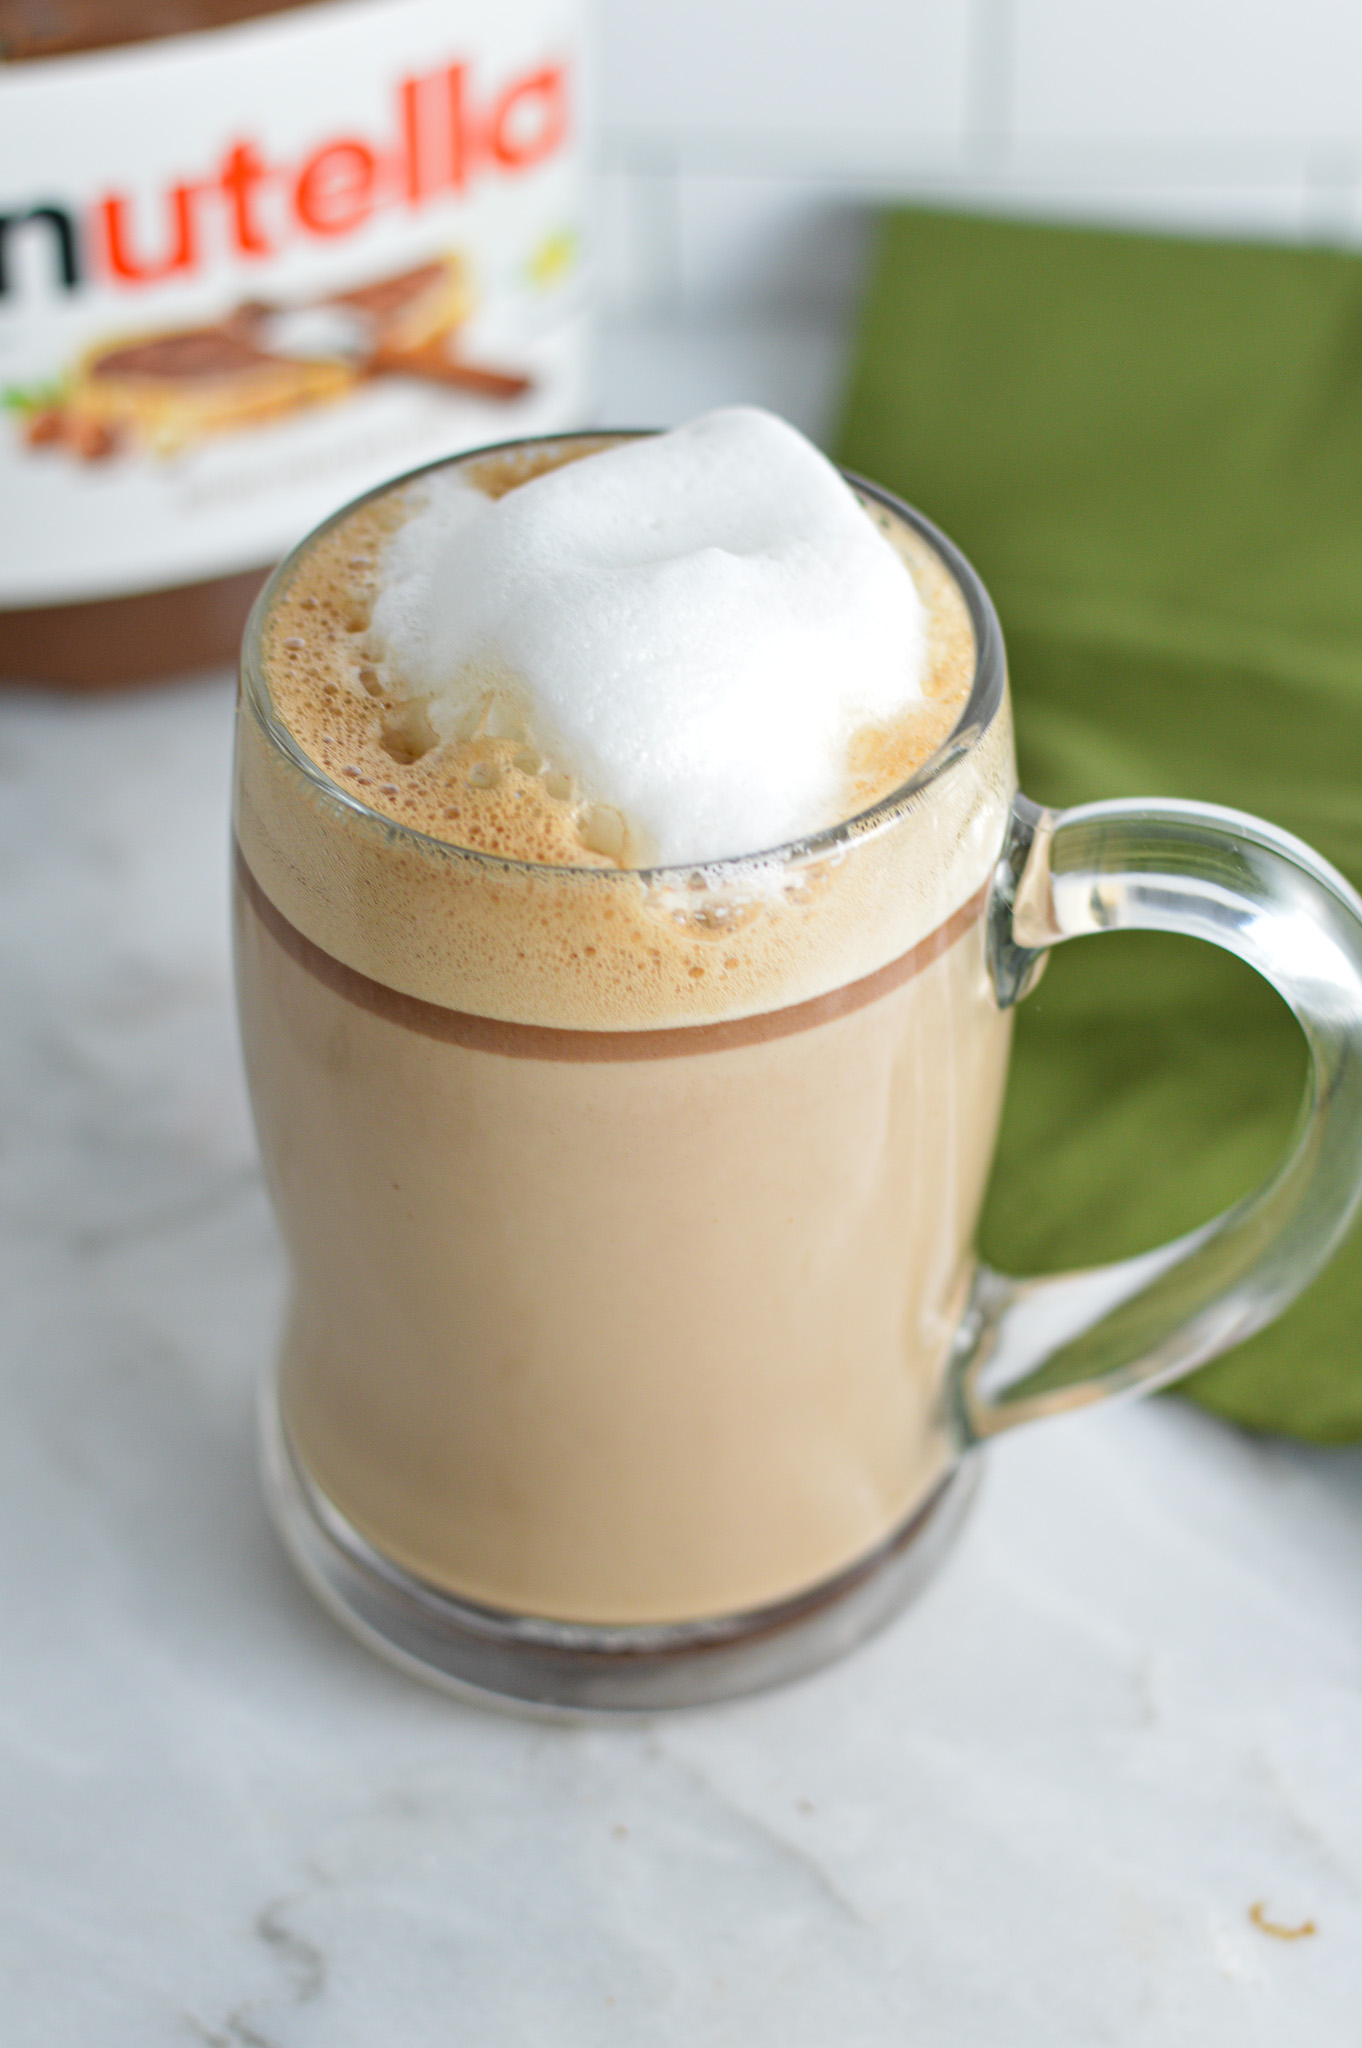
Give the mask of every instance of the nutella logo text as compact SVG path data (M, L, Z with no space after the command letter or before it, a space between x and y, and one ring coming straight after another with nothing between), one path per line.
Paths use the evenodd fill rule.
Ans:
M485 176L517 176L556 155L569 137L569 67L557 62L516 75L496 91L479 92L469 64L458 61L432 73L397 83L385 133L329 135L298 161L277 161L255 138L233 136L207 171L178 178L160 191L106 191L84 208L43 197L0 213L0 301L18 296L20 287L71 294L91 278L132 289L199 275L214 267L266 260L304 239L338 240L361 229L377 212L392 208L420 209L432 201L463 193Z

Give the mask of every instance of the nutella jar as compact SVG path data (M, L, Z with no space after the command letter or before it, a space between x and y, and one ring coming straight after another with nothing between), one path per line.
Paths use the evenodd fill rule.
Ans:
M579 425L587 404L582 215L582 25L579 0L0 0L0 676L91 687L192 670L231 658L263 571L332 509L395 472L470 447Z

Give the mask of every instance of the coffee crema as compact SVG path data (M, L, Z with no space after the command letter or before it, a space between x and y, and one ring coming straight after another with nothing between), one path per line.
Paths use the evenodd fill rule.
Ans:
M919 701L888 727L861 729L847 753L844 837L816 833L806 845L656 871L628 866L627 822L591 801L493 705L477 730L440 740L423 705L387 675L369 628L387 544L421 500L419 476L364 502L332 524L284 572L253 653L266 704L297 750L292 769L249 720L243 725L237 820L242 852L267 895L311 940L364 975L411 996L477 1015L564 1029L647 1030L716 1021L797 1004L869 975L922 942L978 891L989 871L1012 789L1010 724L1004 714L926 800L908 795L894 833L883 831L888 812L865 817L928 764L959 723L974 679L975 639L961 589L930 542L870 494L861 503L909 569L927 615L927 644ZM489 453L452 465L490 497L613 444L595 435Z

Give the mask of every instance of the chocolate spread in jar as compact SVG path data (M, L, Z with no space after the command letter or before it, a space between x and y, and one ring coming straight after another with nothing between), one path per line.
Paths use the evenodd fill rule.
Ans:
M265 569L104 601L0 611L0 676L96 688L224 663L231 658ZM0 0L0 62L13 63L99 49L209 28L278 11L280 0Z
M251 602L270 564L330 510L400 468L481 444L577 424L583 405L583 312L579 280L578 0L522 0L513 20L491 0L0 0L0 676L92 688L190 671L232 659Z

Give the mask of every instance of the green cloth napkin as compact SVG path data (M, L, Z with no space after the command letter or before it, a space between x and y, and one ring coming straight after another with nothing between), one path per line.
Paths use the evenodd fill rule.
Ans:
M922 508L966 550L995 596L1010 652L1024 788L1051 806L1127 794L1199 798L1254 811L1300 835L1362 884L1362 261L1345 253L1186 241L901 210L884 217L837 457ZM1278 998L1241 963L1193 941L1129 933L1060 948L1019 1017L1015 1070L981 1243L992 1262L1020 1274L1129 1255L1202 1221L1264 1177L1281 1151L1300 1096L1305 1060L1296 1027ZM1246 1425L1334 1442L1362 1435L1362 1243L1357 1232L1283 1319L1187 1383L1193 1398Z

